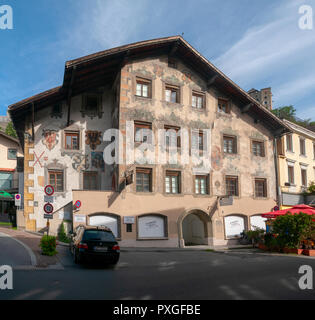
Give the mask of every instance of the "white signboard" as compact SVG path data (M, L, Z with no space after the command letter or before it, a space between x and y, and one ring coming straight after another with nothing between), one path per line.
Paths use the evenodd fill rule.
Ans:
M251 228L253 231L256 227L257 228L261 229L266 230L266 223L265 223L267 219L265 218L260 217L262 216L254 216L250 217Z
M20 207L21 205L21 194L15 194L15 206Z
M86 216L82 215L75 215L74 218L74 222L79 223L84 223L85 225L86 221Z
M54 197L53 196L49 196L45 195L44 198L44 202L49 203L54 203Z
M124 224L134 224L135 222L135 217L124 217Z
M225 228L226 238L230 238L239 237L241 233L245 230L245 227L244 218L237 216L228 216L230 217L225 217Z
M140 217L138 221L139 221L138 225L139 229L139 237L142 238L164 238L165 236L165 227L164 218L159 216L146 216L144 217Z

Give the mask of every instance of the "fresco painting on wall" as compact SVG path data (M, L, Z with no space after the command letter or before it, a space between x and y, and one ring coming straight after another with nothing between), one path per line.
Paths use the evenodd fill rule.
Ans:
M86 144L89 145L92 150L94 150L98 147L97 146L101 144L101 136L102 132L98 131L87 131L86 134Z

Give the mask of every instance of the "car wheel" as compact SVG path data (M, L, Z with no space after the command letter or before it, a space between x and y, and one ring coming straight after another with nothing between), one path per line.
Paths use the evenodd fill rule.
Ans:
M75 264L79 264L80 263L80 259L79 259L75 249L74 248L73 259Z

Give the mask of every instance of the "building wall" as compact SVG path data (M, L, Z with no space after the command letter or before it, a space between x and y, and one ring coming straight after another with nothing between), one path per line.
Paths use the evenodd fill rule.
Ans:
M21 149L19 145L15 142L1 135L0 136L0 169L13 169L15 170L17 165L17 161L15 160L9 160L8 157L8 149L15 149L19 152L17 152L17 156L19 157L23 156L22 150Z

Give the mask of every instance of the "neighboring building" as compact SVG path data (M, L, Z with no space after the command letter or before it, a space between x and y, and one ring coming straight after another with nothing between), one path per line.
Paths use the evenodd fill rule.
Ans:
M17 162L18 157L23 157L22 150L17 139L7 135L0 130L0 221L9 222L9 213L11 208L15 209L14 204L14 196L19 190L19 178L20 174L17 169Z
M47 225L43 215L45 185L52 184L56 189L54 205L55 212L50 231L56 233L60 223L73 219L74 228L83 222L92 225L107 225L112 229L123 246L174 247L192 244L220 245L232 242L244 230L254 225L265 226L260 213L268 212L276 205L277 194L274 146L275 137L290 131L285 124L240 88L179 36L141 42L112 49L67 62L63 85L10 106L10 114L25 152L25 206L26 229L35 231L43 229ZM172 129L175 134L181 129L189 129L189 136L163 140L167 143L173 141L177 153L185 148L185 138L196 152L208 148L212 166L206 171L194 167L191 156L186 164L127 164L126 158L135 154L121 150L112 155L123 160L123 164L104 164L103 152L110 142L104 142L102 138L106 129L117 128L122 134L118 141L123 149L131 144L138 146L146 141L148 149L146 155L159 150L159 145L152 142L158 138L158 129ZM126 136L128 122L134 125L135 135ZM83 205L77 210L72 211L72 205L78 199ZM211 130L211 140L205 141L205 129ZM152 137L148 129L154 130Z
M271 110L273 109L272 96L272 92L270 86L269 88L265 88L260 90L260 91L256 89L252 89L249 91L248 92L253 98L259 102L265 107L269 110Z
M11 121L9 116L8 115L6 116L0 116L0 132L2 128L3 133L4 132L9 122Z
M315 182L315 132L309 130L303 127L284 119L283 122L291 129L293 133L287 135L278 140L279 168L279 178L282 195L282 204L284 207L291 206L298 204L302 204L306 202L304 194L311 182Z

